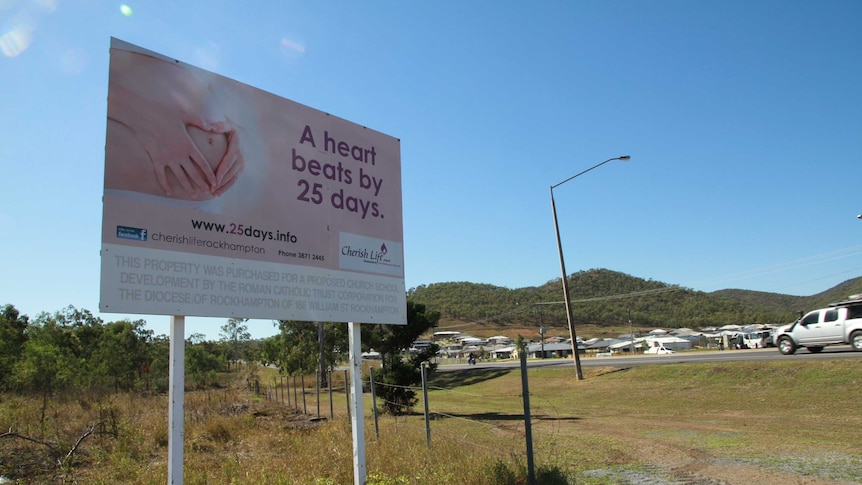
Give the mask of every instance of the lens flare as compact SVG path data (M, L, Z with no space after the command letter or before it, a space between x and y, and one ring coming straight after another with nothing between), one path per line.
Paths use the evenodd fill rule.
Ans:
M124 4L120 6L120 13L124 16L129 17L133 15L133 10L129 5L125 4Z
M30 29L22 26L18 26L0 35L0 51L7 57L16 57L26 50L30 44L32 39L32 34Z

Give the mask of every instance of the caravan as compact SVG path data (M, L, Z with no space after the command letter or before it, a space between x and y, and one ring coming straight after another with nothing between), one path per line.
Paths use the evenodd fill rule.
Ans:
M672 336L648 336L644 338L644 342L647 347L644 353L648 355L651 354L671 354L680 350L687 350L692 347L692 343L690 340Z
M772 346L772 335L770 330L757 330L759 331L744 332L737 335L736 340L736 347L742 349L757 349Z

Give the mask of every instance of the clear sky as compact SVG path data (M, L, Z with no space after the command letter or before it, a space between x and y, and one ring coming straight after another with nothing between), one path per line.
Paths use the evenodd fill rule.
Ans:
M0 0L0 161L3 171L0 210L0 304L10 303L29 316L74 305L98 313L101 221L110 36L118 38L401 139L406 288L439 282L466 281L516 288L541 285L560 275L548 187L609 158L630 154L630 162L613 161L554 190L568 272L603 268L703 291L736 288L801 295L815 294L862 273L862 133L862 1L733 0L486 1L385 2L381 1L235 2ZM186 334L199 332L216 339L223 319L188 319ZM98 314L107 321L143 317L157 334L168 334L168 317ZM256 338L273 334L272 322L258 320L249 327Z

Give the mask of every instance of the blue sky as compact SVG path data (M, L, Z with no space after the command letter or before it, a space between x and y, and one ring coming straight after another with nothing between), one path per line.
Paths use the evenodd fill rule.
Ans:
M540 285L560 276L548 187L608 158L630 154L631 162L613 161L554 190L568 272L604 268L704 291L735 288L800 295L814 294L862 274L862 228L859 180L862 173L862 61L862 3L854 0L798 1L652 1L226 2L127 2L40 0L0 0L0 158L5 176L0 210L1 304L10 303L29 316L71 305L98 313L100 246L109 43L112 36L399 138L401 142L406 287L449 281L469 281L515 288ZM217 338L222 319L190 319L185 330ZM168 333L168 316L141 316L156 333ZM257 321L250 326L255 338L273 334L271 322ZM108 321L128 316L99 314Z

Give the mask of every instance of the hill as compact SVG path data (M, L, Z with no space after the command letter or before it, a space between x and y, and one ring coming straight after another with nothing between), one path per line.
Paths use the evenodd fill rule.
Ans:
M639 328L690 328L719 327L724 325L773 324L793 321L800 310L805 311L847 298L851 294L862 293L862 277L852 279L816 295L798 296L736 289L728 289L707 293L653 280L648 280L605 269L594 269L570 274L569 281L575 325L602 327L626 327L630 321ZM540 286L511 289L492 285L466 282L449 282L424 285L408 290L408 297L415 302L424 304L431 310L440 311L441 326L454 327L461 325L486 326L495 328L516 327L537 328L540 324L552 328L567 328L561 282L559 277Z

